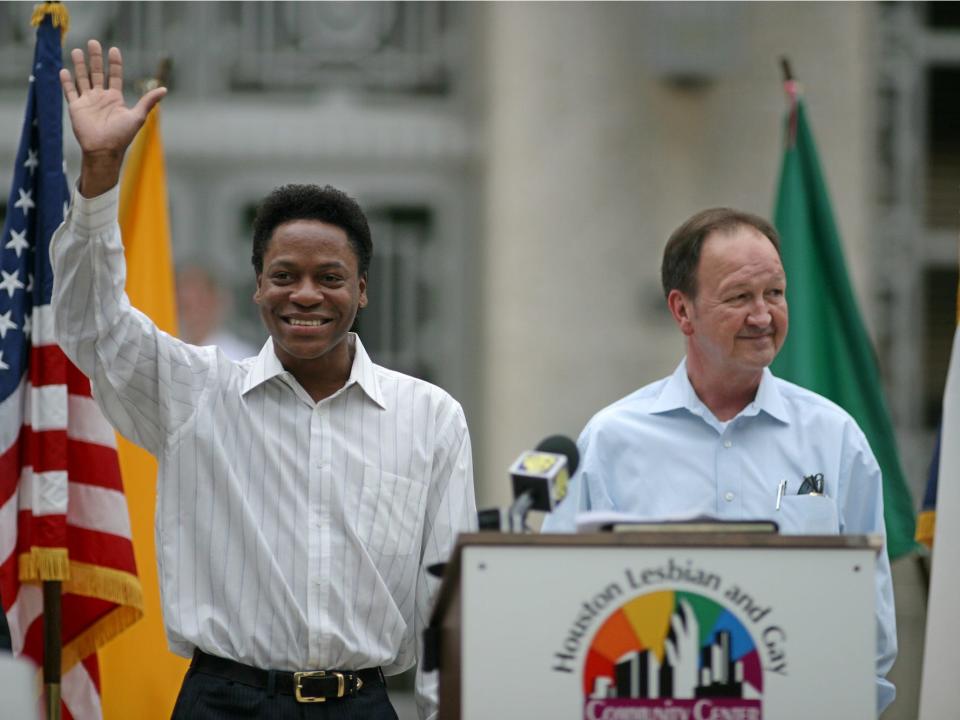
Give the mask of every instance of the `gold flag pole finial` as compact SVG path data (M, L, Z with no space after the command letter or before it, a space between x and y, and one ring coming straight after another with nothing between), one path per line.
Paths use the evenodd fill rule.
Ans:
M788 129L786 136L786 142L788 147L794 147L796 142L797 124L798 101L800 93L800 88L795 76L789 59L785 56L781 56L780 62L784 80L784 89L788 97L790 104L789 122Z
M45 2L36 5L31 20L31 26L38 27L41 23L46 15L50 15L53 26L61 29L61 38L64 40L69 29L70 18L66 6L59 2Z
M172 62L169 56L164 56L159 61L155 75L152 77L138 82L137 87L141 95L146 93L158 87L166 87L169 80L169 77L172 66Z

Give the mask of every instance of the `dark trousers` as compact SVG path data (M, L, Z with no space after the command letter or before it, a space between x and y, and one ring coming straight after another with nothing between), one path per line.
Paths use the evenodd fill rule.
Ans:
M292 695L276 694L270 695L267 690L250 686L198 671L191 668L186 675L172 715L173 720L399 720L383 685L365 685L355 696L329 700L321 703L299 703Z

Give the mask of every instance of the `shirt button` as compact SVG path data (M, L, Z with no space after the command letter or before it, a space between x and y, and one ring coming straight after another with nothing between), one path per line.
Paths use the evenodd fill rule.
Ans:
M731 502L734 498L734 493L730 492L726 492L724 496L724 498L727 502Z
M725 448L729 448L732 446L732 442L728 440L724 441L723 445Z

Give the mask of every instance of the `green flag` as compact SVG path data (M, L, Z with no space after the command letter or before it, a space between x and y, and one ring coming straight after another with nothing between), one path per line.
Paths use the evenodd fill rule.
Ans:
M915 519L913 505L899 461L891 420L884 400L876 359L848 278L841 245L811 131L807 123L804 107L791 82L787 88L794 100L787 124L787 138L773 222L781 236L783 262L787 276L790 323L789 335L771 369L778 376L827 397L848 411L864 432L882 470L888 553L892 559L914 550Z

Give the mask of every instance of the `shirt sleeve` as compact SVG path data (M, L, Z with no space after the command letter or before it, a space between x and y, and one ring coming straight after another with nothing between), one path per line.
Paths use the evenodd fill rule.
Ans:
M577 514L592 510L610 510L614 507L605 484L606 480L605 466L607 462L604 451L601 450L597 430L598 424L595 418L585 428L579 437L577 443L580 460L579 467L571 478L566 496L544 520L541 531L547 533L571 533L576 531Z
M75 365L90 378L94 396L109 421L121 434L157 455L168 435L193 415L211 369L216 367L215 356L206 349L192 347L160 331L149 318L132 307L124 290L126 277L124 251L117 219L119 190L118 186L98 197L86 199L75 189L72 204L64 223L54 232L50 253L54 276L52 302L57 342Z
M845 534L876 534L884 537L884 545L877 558L875 577L875 610L877 622L876 679L878 716L896 697L896 688L886 677L897 656L897 644L895 610L891 570L886 545L881 471L865 437L852 421L846 430L841 472L846 481L839 501L841 531Z
M428 626L439 581L427 571L431 565L448 561L459 533L474 531L478 525L474 490L471 442L462 408L451 399L452 411L445 420L445 428L438 434L437 451L434 460L425 516L422 557L417 577L415 623L415 633L420 663L416 674L415 693L420 720L435 720L438 712L438 680L437 671L426 673L422 670L422 654L423 630Z

